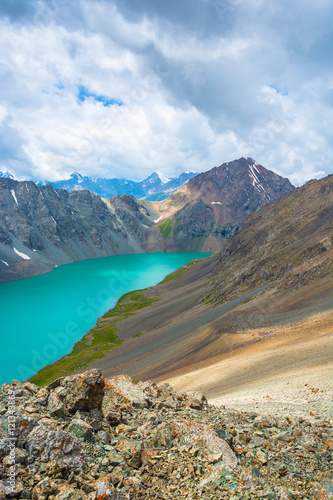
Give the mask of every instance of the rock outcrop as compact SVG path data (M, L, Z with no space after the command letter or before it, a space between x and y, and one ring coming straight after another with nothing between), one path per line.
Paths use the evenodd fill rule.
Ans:
M107 500L191 498L195 499L232 498L329 498L332 490L329 474L333 448L331 429L328 421L308 422L302 419L261 417L255 413L243 413L217 409L207 404L206 398L199 394L176 393L168 383L159 387L153 382L133 382L128 376L120 375L111 379L103 379L99 370L91 370L81 374L59 379L42 389L33 384L14 381L0 387L0 427L1 431L0 454L0 499L11 498L38 500ZM57 412L55 400L62 411Z

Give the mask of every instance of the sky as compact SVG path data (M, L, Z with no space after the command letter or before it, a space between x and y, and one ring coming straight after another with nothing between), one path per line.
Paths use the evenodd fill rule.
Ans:
M146 0L0 0L0 171L10 171L19 179L46 180L53 181L67 178L73 170L93 177L143 179L155 170L169 177L188 171L202 172L242 156L250 157L299 186L311 178L320 178L332 172L333 158L333 1L327 0Z

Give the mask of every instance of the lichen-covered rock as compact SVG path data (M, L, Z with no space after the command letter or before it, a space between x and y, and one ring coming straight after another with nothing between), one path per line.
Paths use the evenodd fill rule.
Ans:
M202 395L178 393L167 383L159 387L153 382L134 383L126 376L108 379L105 392L103 379L96 383L100 375L91 371L82 375L59 379L43 391L17 382L0 387L0 494L0 499L11 498L30 500L135 500L189 498L205 500L220 499L294 498L332 498L332 475L333 439L331 422L317 416L310 422L292 417L261 417L253 412L246 413L210 406ZM6 398L15 391L15 429L13 442L9 440L10 433ZM103 407L100 394L104 395ZM54 412L57 405L60 413Z
M82 374L65 377L59 381L59 386L54 389L49 399L48 408L51 414L61 417L74 413L79 410L86 411L97 408L98 410L101 406L103 396L104 380L99 370L93 369Z
M141 466L142 462L141 458L141 454L143 449L143 444L139 441L127 439L122 439L124 440L119 440L115 446L116 451L120 452L124 456L127 463L130 467L137 469Z
M235 468L237 464L237 457L230 447L223 439L219 438L214 428L210 425L201 424L191 421L179 421L181 422L165 423L161 424L157 427L156 434L154 438L154 444L158 447L162 447L183 446L194 452L200 452L202 460L211 461L218 461L220 460L230 468Z
M58 485L62 483L62 482L63 481L55 479L48 478L41 480L33 489L32 496L32 500L46 500L50 497L48 496L54 495L57 493L58 489Z
M113 493L115 489L111 481L111 477L110 475L106 475L95 482L93 485L96 491L96 500L109 500L114 499Z
M72 487L71 485L67 484L59 484L57 490L58 491L60 492L56 495L55 499L60 500L85 500L87 499L87 495L82 491Z
M102 412L103 410L103 415L106 420L109 424L111 426L117 426L121 421L122 415L121 411L114 407L112 401L107 401L103 407Z
M0 499L3 498L19 498L24 489L24 486L20 480L16 479L14 480L8 480L3 482L2 485L0 482Z
M67 429L67 431L72 433L81 441L86 441L90 442L92 440L93 434L93 429L91 425L90 425L86 422L80 419L73 419L71 423Z
M108 463L114 466L120 465L125 459L124 460L124 456L122 453L118 453L115 449L112 449L109 454L108 459Z
M69 415L67 408L66 400L65 391L63 387L57 387L51 395L49 396L47 409L52 416L60 418L64 418Z
M104 416L110 408L115 407L119 409L122 409L130 407L141 408L148 407L148 400L146 395L142 389L136 384L132 380L129 376L123 375L119 375L109 379L105 379L104 397L103 400L102 409Z
M29 435L27 439L26 446L30 454L35 460L39 458L41 462L49 462L55 460L68 466L69 469L80 470L84 468L86 464L85 457L83 451L82 445L76 436L69 432L58 430L50 430L46 427L42 425L35 428Z

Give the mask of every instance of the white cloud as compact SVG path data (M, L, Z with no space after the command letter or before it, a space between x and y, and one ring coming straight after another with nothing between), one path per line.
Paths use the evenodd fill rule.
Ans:
M329 19L333 9L329 2L307 2L306 6L299 0L291 4L283 1L278 4L261 0L206 1L161 4L146 0L135 6L130 2L94 1L71 2L55 0L50 3L31 3L25 11L6 11L0 26L2 101L0 105L0 124L6 144L2 164L19 177L54 180L62 178L74 170L90 175L142 178L156 169L168 177L186 170L203 171L240 156L252 156L265 166L287 176L296 184L332 172L333 79L330 69L330 41L333 37ZM104 106L92 96L81 102L77 99L79 86L83 86L93 95L103 95L125 105Z

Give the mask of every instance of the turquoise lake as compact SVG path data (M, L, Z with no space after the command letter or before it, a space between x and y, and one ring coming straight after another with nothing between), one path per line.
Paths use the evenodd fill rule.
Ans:
M24 380L36 373L39 369L69 352L75 342L81 338L95 323L98 317L114 306L119 297L129 291L145 288L157 284L167 275L192 260L209 256L209 253L190 252L188 253L163 253L114 256L77 262L56 268L50 273L35 277L8 283L0 283L1 344L0 385L13 379Z

